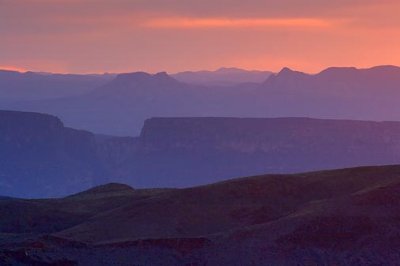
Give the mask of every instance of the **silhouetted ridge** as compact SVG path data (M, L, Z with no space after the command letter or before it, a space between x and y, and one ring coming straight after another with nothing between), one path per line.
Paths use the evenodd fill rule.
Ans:
M376 66L369 68L369 70L374 71L390 72L393 71L397 72L400 71L400 67L392 65L382 65L380 66Z
M107 183L109 184L100 185L79 193L69 196L70 197L108 197L120 195L127 195L132 194L135 190L130 186L125 184L115 183Z
M218 69L214 72L231 73L240 73L244 71L248 71L247 70L239 69L241 68L229 67L222 67Z
M242 85L248 83L262 83L273 73L268 71L250 70L246 70L238 68L230 67L222 67L214 71L202 70L204 71L188 71L172 74L172 76L179 81L184 82L189 84L193 84L211 86L223 86L225 87Z
M67 97L85 94L104 84L112 79L115 75L104 74L106 75L90 75L68 74L39 73L29 71L24 73L15 71L4 70L0 70L0 97L1 101L10 100L19 100L23 101Z
M286 78L294 76L308 76L308 74L298 71L293 70L287 67L284 67L276 76L280 78Z
M235 179L203 186L171 190L158 190L136 191L131 195L120 195L104 198L90 193L89 197L70 197L59 199L46 199L34 200L16 199L0 200L0 265L116 265L158 265L208 265L212 266L227 265L239 266L248 265L395 265L399 257L400 244L398 240L400 203L400 165L376 167L363 167L287 175L264 175ZM103 191L120 191L121 184L110 184L92 189Z
M293 82L297 82L304 79L309 77L310 75L307 74L299 71L295 71L287 67L284 67L280 72L276 74L272 74L264 83L265 85L270 86L281 86L279 87L287 86L287 84L292 84Z
M262 224L268 228L273 221L279 222L282 217L293 221L295 226L296 217L308 217L329 215L333 217L340 217L341 213L334 212L338 208L346 209L348 205L357 204L349 198L362 198L363 202L370 197L363 196L374 190L381 196L385 195L387 191L380 192L382 187L400 187L400 165L376 167L362 167L288 175L264 175L234 179L208 185L168 191L145 198L141 198L139 202L134 200L127 202L123 206L97 216L73 228L68 229L56 235L85 242L116 242L130 240L164 238L183 238L197 236L207 236L212 238L212 234L244 230L243 228ZM375 204L383 201L376 197L369 200L368 206L382 207ZM318 200L326 208L312 208L312 204ZM330 200L337 200L331 213L324 211L331 206ZM374 216L373 214L363 211L358 214ZM354 210L348 212L347 217L353 217ZM397 215L387 211L388 217ZM348 196L344 202L348 204L342 205L344 196ZM395 204L400 207L400 201L396 199ZM391 201L383 204L390 207ZM108 230L113 226L117 226L110 232ZM308 219L304 219L303 223L308 223Z
M179 82L164 72L162 72L155 74L151 74L144 72L136 72L132 73L119 74L116 78L103 86L95 90L91 95L98 97L103 97L107 102L111 99L118 99L120 105L130 104L137 106L130 101L138 101L138 104L144 104L146 100L152 102L153 98L162 99L171 96L167 93L183 88L184 84ZM161 98L159 94L165 94Z
M282 68L280 72L279 71L277 75L279 76L280 74L280 76L284 75L288 75L296 72L291 69L287 67L283 67L285 68Z
M1 127L0 134L2 130L3 132L8 131L11 133L14 130L18 130L19 127L22 131L30 127L33 132L35 129L39 130L39 129L48 127L53 129L65 127L62 122L58 117L52 115L40 113L32 112L22 112L16 111L0 110L0 123ZM25 133L24 131L20 133Z
M11 70L0 69L0 77L1 79L2 75L9 76L15 76L15 77L22 73L17 71Z
M164 72L159 72L154 75L154 77L165 79L172 80L170 79L175 80L166 73L168 72L162 71Z
M160 72L155 74L151 74L144 72L136 72L132 73L127 73L116 75L118 76L107 85L122 85L126 86L139 85L145 85L155 83L178 83L176 80L171 77L165 72Z
M59 118L47 114L10 111L0 111L0 194L13 195L18 191L26 195L58 195L93 185L92 180L102 176L104 169L97 157L97 150L94 135L89 132L65 127Z
M146 72L144 72L138 71L140 72L122 73L117 75L114 80L121 80L138 79L147 79L151 78L152 75Z
M351 79L351 78L359 76L360 71L357 68L353 67L332 67L326 69L319 73L315 75L315 77L322 78L327 78L331 80L335 80L339 81L345 79Z

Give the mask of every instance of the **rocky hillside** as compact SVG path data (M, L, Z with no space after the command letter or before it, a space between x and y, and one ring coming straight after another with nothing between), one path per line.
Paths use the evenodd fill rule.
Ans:
M7 218L0 221L0 263L39 265L46 263L57 265L132 265L132 260L137 265L330 265L393 265L398 261L400 200L398 196L400 183L400 166L384 166L380 167L367 167L289 175L266 175L236 179L204 186L171 190L143 190L133 189L125 185L111 184L99 187L64 198L40 200L0 199L0 215Z

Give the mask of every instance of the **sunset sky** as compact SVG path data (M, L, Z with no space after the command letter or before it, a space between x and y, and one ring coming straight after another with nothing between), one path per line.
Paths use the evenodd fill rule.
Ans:
M317 72L328 66L347 66L366 67L385 64L400 65L400 1L396 0L198 0L11 0L0 0L0 68L40 71L78 73L125 72L141 70L151 72L214 69L223 66L278 71L285 66L307 72Z

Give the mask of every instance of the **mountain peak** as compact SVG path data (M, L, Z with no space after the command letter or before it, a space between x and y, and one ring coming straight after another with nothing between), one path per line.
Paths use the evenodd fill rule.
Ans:
M163 71L161 72L159 72L154 75L156 77L166 78L170 78L170 76L166 73L168 72Z
M296 71L293 70L287 67L284 67L281 71L276 74L271 75L264 83L264 84L273 85L273 86L277 85L277 81L278 83L285 82L291 82L295 80L302 79L309 76L309 75L302 72Z
M168 82L172 82L177 83L177 80L172 77L166 72L159 72L153 75L153 76L156 80Z
M155 83L163 83L168 84L173 83L177 83L177 81L166 73L167 72L160 72L155 74L151 74L144 72L134 72L130 73L126 73L117 75L115 79L110 82L114 85L121 85L125 86L136 85L141 85Z
M278 71L278 75L287 74L288 73L292 73L296 71L294 71L288 67L284 67L284 69L283 67L279 73Z
M298 71L293 70L287 67L285 67L275 76L281 78L295 77L308 76L308 74Z

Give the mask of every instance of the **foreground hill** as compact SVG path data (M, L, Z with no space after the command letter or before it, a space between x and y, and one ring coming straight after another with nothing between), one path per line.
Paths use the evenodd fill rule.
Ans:
M263 83L247 83L229 86L202 85L188 84L165 73L150 74L141 72L121 74L87 94L66 98L14 103L0 101L0 108L7 109L41 112L57 115L69 126L109 135L130 136L139 134L144 121L152 117L288 117L294 116L339 119L394 121L400 121L400 107L397 100L400 96L400 68L393 66L381 66L368 69L344 68L329 68L317 74L308 74L284 68L279 73L270 75Z
M35 113L0 111L0 195L19 197L49 197L65 195L99 184L110 182L123 182L138 188L155 187L187 187L220 181L236 176L247 176L268 173L290 173L367 165L382 165L400 163L400 122L376 122L298 118L154 118L146 121L139 137L123 137L99 136L88 132L65 127L59 119L53 116Z
M382 166L357 168L289 175L267 175L236 179L205 186L171 190L136 190L123 185L111 184L89 190L66 198L38 200L4 199L0 201L0 215L5 218L0 222L0 263L57 263L65 265L117 265L175 265L358 265L394 265L399 259L399 223L400 199L398 195L400 184L400 166ZM44 217L59 217L64 214L62 222L55 222ZM36 206L37 210L33 215L28 206Z

